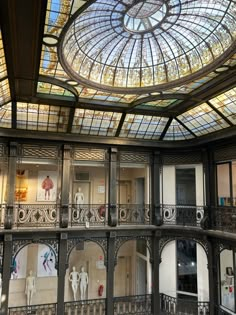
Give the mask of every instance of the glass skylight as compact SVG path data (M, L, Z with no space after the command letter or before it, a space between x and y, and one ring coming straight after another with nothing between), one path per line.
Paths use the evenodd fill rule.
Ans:
M229 127L229 124L211 108L208 104L204 103L178 116L177 118L185 125L197 136L205 135L206 134L219 130Z
M12 104L10 103L8 103L0 107L0 127L5 128L11 128L12 124Z
M44 82L38 82L37 92L39 93L55 95L62 96L73 97L74 99L74 95L69 91L59 86L52 84Z
M177 120L173 119L167 131L163 140L171 141L180 140L186 140L194 138L194 137L185 127L180 124Z
M67 130L69 114L69 108L48 105L27 103L22 103L18 102L17 105L17 128L19 129L34 130L41 131L62 132L66 132Z
M210 100L210 103L216 108L226 117L235 125L236 123L236 88L234 88Z
M121 117L121 113L108 112L89 110L77 108L75 112L73 125L72 128L72 133L77 133L87 135L111 136L115 136Z
M165 127L168 120L169 119L164 117L148 116L131 114L127 114L120 133L120 137L134 138L141 139L153 139L158 140L160 137Z
M88 85L97 89L101 88L107 90L121 93L132 92L134 88L141 94L145 91L162 90L192 81L216 68L219 62L225 61L229 58L236 40L236 14L234 1L226 0L210 0L206 1L198 0L171 0L167 2L160 0L153 1L115 0L111 1L103 0L95 0L92 4L77 12L69 22L59 41L59 55L62 66L69 76L80 83Z

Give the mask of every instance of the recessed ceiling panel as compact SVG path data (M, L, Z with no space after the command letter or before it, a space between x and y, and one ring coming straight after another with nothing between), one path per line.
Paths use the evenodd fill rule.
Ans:
M77 108L75 112L74 119L72 127L72 133L77 133L87 135L111 136L115 136L121 117L121 113L109 112L89 110Z
M178 116L177 118L193 132L196 136L200 136L229 127L229 124L216 112L211 108L208 104L204 103Z
M235 125L236 123L236 88L234 88L210 100L210 103L216 108L226 117Z
M186 140L194 138L194 137L185 127L180 124L177 120L173 119L167 131L163 140L171 141L180 140Z
M63 96L72 97L74 98L74 96L71 92L64 88L57 85L55 85L50 83L42 82L38 82L37 91L39 93L55 95L59 96Z
M158 140L160 137L165 127L168 120L168 118L162 117L151 116L143 115L127 114L120 133L120 137L134 138L139 139L153 139Z
M232 53L232 49L235 45L236 29L236 14L234 1L226 0L204 0L172 0L168 1L160 0L147 0L143 1L127 0L97 0L81 8L71 19L61 35L59 42L59 56L63 67L69 76L81 83L100 89L123 92L132 92L134 88L140 93L147 91L152 91L157 88L161 90L188 82L201 77L217 67L218 63L226 61Z
M62 132L67 132L69 113L69 108L62 107L49 105L40 104L24 103L19 102L17 105L17 129L34 130L41 131Z
M5 128L11 128L12 124L12 103L8 103L0 107L0 127Z

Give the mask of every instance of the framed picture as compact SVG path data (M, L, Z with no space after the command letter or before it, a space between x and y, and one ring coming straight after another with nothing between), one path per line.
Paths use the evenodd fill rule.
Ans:
M39 244L38 247L38 255L37 272L37 276L40 277L46 277L57 276L57 271L55 268L56 258L55 260L55 255L51 248L46 245L42 244Z
M37 196L36 200L38 201L42 201L49 202L56 201L57 187L57 172L55 171L39 171L38 174L37 192Z
M28 185L28 170L17 170L16 173L15 191L15 201L19 202L26 201L27 201Z

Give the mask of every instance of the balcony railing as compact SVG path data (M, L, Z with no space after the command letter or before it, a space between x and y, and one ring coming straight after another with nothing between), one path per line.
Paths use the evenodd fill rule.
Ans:
M106 314L105 303L105 299L93 299L89 300L80 301L72 302L67 302L65 303L64 314L67 315L81 315L79 314L88 315L104 315Z
M227 232L235 233L236 231L236 207L214 207L216 208L211 208L212 214L213 212L212 224L212 228L217 230L221 230Z
M60 209L59 205L53 204L20 204L14 206L15 220L14 226L19 227L56 227L59 223L59 213Z
M106 217L107 213L108 205L104 204L94 204L74 205L70 205L70 208L71 226L104 226L106 223Z
M28 314L37 315L56 315L57 313L57 304L44 304L40 305L23 306L19 307L12 307L8 309L8 315L30 315Z
M150 205L148 204L119 204L117 205L118 209L118 221L119 225L128 225L126 224L143 225L150 224Z
M180 225L195 226L200 227L200 223L204 216L204 206L200 206L176 205L165 204L161 205L161 209L163 221L164 224L173 225Z
M148 315L152 315L151 308L151 295L136 295L138 296L134 296L116 297L114 299L114 315L144 315L142 314Z
M182 299L178 299L164 294L160 294L161 304L161 308L162 314L169 315L175 315L173 314L180 315L209 315L209 302L201 302Z

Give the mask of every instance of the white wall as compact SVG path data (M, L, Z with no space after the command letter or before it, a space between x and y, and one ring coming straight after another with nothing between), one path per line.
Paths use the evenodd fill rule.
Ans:
M165 204L175 204L176 202L175 176L175 166L164 166L163 169L163 199L162 203Z
M176 297L176 283L177 285L176 276L177 267L176 264L176 242L174 241L170 241L164 248L161 257L162 261L160 264L159 270L160 278L160 293L163 293L173 297Z
M203 204L204 206L204 195L203 178L203 166L200 164L195 166L195 173L196 191L196 205L202 206Z
M208 266L207 257L205 252L202 246L197 243L196 250L197 248L197 276L198 296L198 301L209 301L209 283L208 270Z
M163 191L163 199L162 203L165 204L175 204L176 202L176 176L175 174L176 170L176 166L174 165L168 166L170 165L166 166L163 166L163 186L161 183L161 191ZM204 205L204 197L203 176L203 168L202 164L197 164L193 165L178 165L178 168L195 168L195 172L196 194L196 205L200 205L198 206Z

